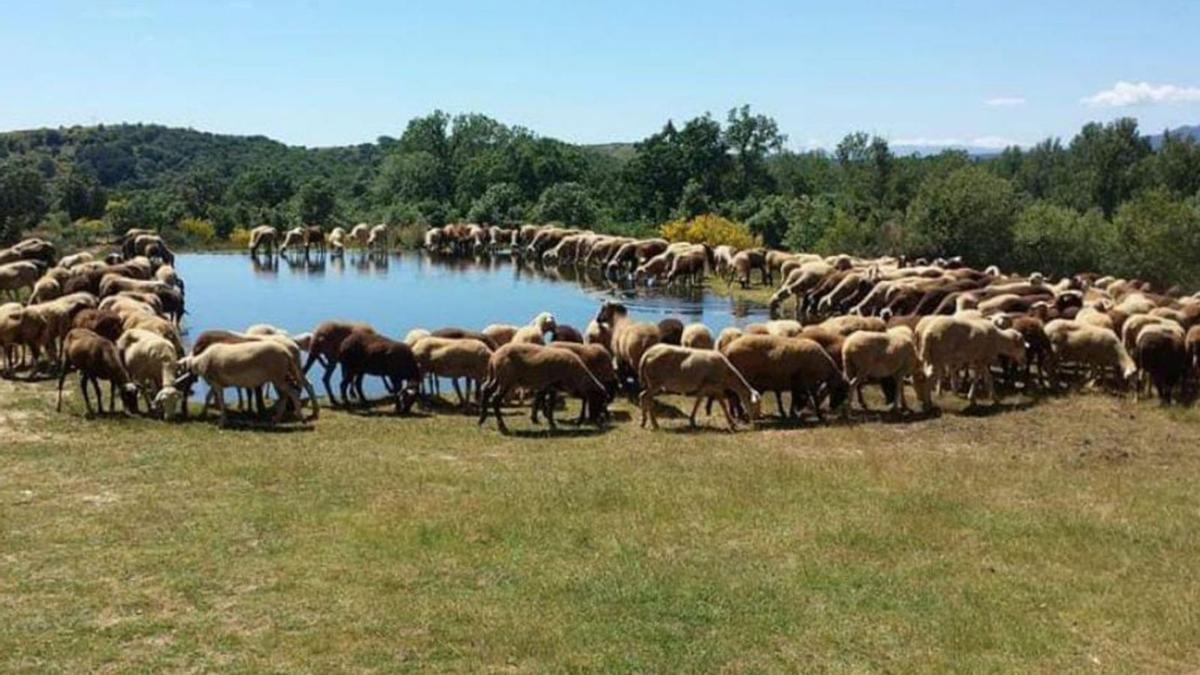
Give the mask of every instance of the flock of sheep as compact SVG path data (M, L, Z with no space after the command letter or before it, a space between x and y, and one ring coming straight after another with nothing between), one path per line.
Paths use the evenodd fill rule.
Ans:
M320 407L306 374L319 362L326 396L333 406L368 406L364 377L380 377L399 414L440 389L440 379L450 379L463 409L475 404L482 425L491 414L504 432L503 404L528 401L533 423L543 414L552 428L560 394L582 399L578 422L604 423L609 402L621 391L637 392L642 424L658 427L656 397L664 393L695 397L688 421L694 426L701 404L718 404L730 429L760 416L761 396L773 392L780 417L827 411L849 414L851 389L864 410L863 385L878 382L893 411L907 411L906 390L910 386L925 411L934 409L933 390L964 391L973 406L981 391L996 401L997 381L1032 392L1097 381L1141 395L1150 382L1163 403L1187 394L1200 366L1200 295L1156 291L1142 281L1082 274L1052 283L1035 273L1026 277L970 268L957 259L915 260L812 255L621 237L551 226L493 227L457 223L426 232L425 249L443 255L479 255L504 249L538 264L595 269L623 284L697 285L710 273L746 285L784 280L769 301L774 318L793 300L793 316L712 333L702 323L639 322L618 302L605 302L582 332L542 312L527 324L411 331L401 340L382 335L367 324L329 320L299 336L262 324L242 331L204 330L186 350L179 326L184 310L184 283L173 268L174 254L155 232L132 229L103 261L83 252L61 258L50 243L34 238L0 252L0 291L29 294L26 301L0 305L0 340L8 377L21 368L58 374L58 407L66 377L78 371L87 413L104 410L100 380L110 383L110 408L138 414L140 401L167 420L186 414L192 384L203 378L224 425L229 417L225 389L235 388L240 406L265 414L264 387L275 389L274 421L301 415L306 397L314 420ZM387 225L351 229L298 228L283 235L268 226L251 231L251 255L299 249L338 254L349 246L388 251Z

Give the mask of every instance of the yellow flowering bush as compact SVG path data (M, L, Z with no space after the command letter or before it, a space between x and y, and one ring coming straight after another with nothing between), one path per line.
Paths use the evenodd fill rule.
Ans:
M241 248L245 248L249 246L250 232L247 228L239 227L231 231L228 238L229 242L236 247Z
M687 241L693 243L703 243L711 246L730 245L739 248L750 248L758 244L746 225L712 214L704 214L689 220L678 220L665 223L660 227L661 236L671 242Z
M179 223L178 228L181 234L191 243L204 245L211 244L216 238L216 232L212 223L206 220L194 218L184 218Z

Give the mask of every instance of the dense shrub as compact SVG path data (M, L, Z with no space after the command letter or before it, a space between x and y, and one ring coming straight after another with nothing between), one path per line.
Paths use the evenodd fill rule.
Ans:
M1012 246L1012 230L1018 208L1018 201L1012 184L981 167L971 166L926 181L917 194L908 212L905 248L909 254L932 256L962 255L970 264L981 265L1007 262Z
M705 214L689 220L679 220L666 223L660 227L661 235L669 241L675 242L682 241L707 244L711 246L730 245L739 248L753 247L757 243L746 225L734 222L713 214Z

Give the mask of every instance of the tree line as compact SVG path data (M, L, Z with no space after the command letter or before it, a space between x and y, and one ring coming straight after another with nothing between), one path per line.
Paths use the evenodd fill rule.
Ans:
M736 223L767 246L824 253L962 255L968 260L1057 275L1094 269L1164 282L1196 284L1200 276L1200 145L1192 136L1166 133L1154 144L1131 118L1086 125L1067 142L1052 137L1028 149L1013 147L983 158L952 150L929 156L897 156L883 138L859 132L849 134L832 150L791 151L776 121L743 105L720 118L707 114L664 127L633 145L581 146L560 141L477 114L449 115L440 111L410 120L399 137L382 136L374 143L332 148L299 148L261 137L238 137L141 124L31 130L0 134L0 239L8 242L33 229L59 239L82 240L135 227L153 227L174 238L205 243L263 223L287 228L302 223L332 227L361 221L426 226L461 220L499 225L552 222L639 235L657 233L663 223L714 213Z

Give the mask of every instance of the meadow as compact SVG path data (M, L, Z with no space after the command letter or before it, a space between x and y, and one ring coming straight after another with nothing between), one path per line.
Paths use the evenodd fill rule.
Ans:
M398 419L385 406L366 414L324 410L315 425L274 431L115 417L85 421L77 394L55 415L51 387L0 382L0 669L6 672L169 670L711 671L848 670L1180 671L1200 667L1200 546L1197 435L1200 413L1095 392L1033 400L1010 395L998 408L967 411L952 397L943 397L944 414L902 419L879 413L822 426L765 421L752 430L724 434L716 416L694 433L677 417L660 434L642 430L629 403L614 405L617 422L602 431L567 426L552 436L514 411L508 438L448 408Z

